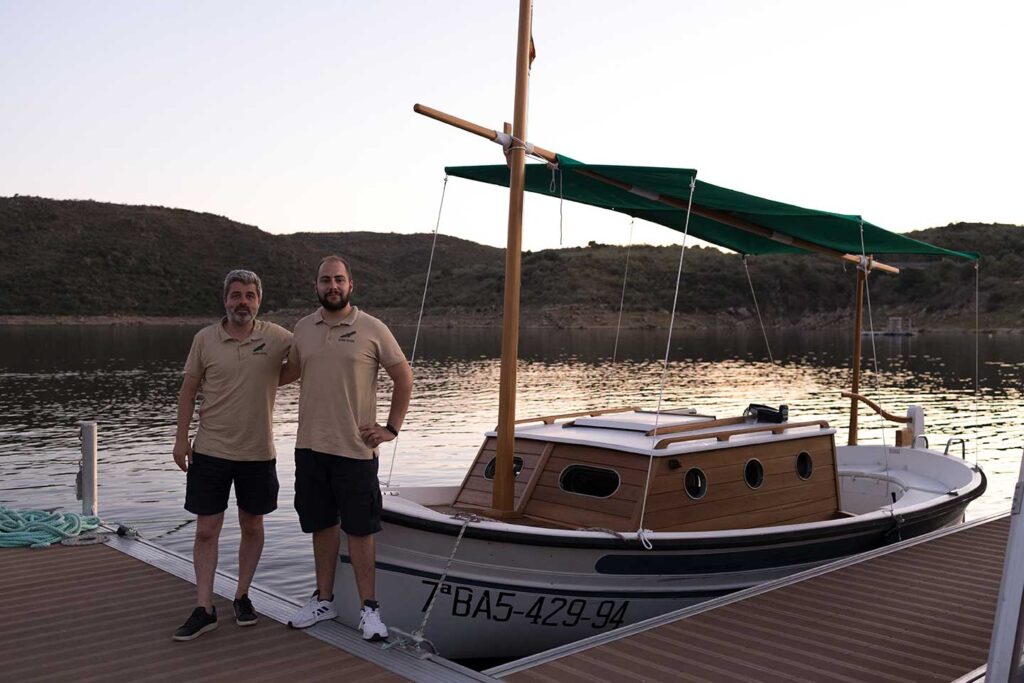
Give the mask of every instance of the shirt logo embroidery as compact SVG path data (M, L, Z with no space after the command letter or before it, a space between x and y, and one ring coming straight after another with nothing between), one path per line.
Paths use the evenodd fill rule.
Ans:
M351 338L358 332L354 329L353 331L343 334L338 337L338 341L342 341L351 343L355 343L355 339Z
M267 353L265 349L266 343L263 343L253 349L252 352L253 355L266 355Z

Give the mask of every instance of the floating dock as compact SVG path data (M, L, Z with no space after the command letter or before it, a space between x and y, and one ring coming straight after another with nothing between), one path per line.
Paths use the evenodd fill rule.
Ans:
M1011 518L1008 513L935 533L832 564L487 670L489 675L512 681L758 681L952 681L979 669L987 659Z
M114 537L105 545L0 550L0 573L6 581L0 602L0 659L5 680L216 680L307 681L337 679L368 681L659 681L952 681L978 671L987 658L1010 522L1008 513L907 541L529 657L479 673L439 657L419 658L404 650L364 642L356 632L333 621L300 632L283 625L297 604L254 587L249 594L262 618L257 627L236 627L229 598L234 594L234 579L218 572L215 588L220 627L192 642L174 642L169 636L195 603L190 560L146 541Z
M236 582L220 572L215 581L215 602L219 619L218 628L191 642L173 642L171 635L195 605L192 564L187 558L145 541L112 536L108 544L0 550L0 574L5 582L0 598L0 656L2 679L12 681L58 680L93 681L228 681L247 680L295 682L324 680L395 681L487 681L493 679L440 658L420 659L398 648L384 649L378 644L366 643L356 631L329 620L301 632L284 625L297 605L253 586L249 595L262 618L255 627L240 628L235 624L231 604Z

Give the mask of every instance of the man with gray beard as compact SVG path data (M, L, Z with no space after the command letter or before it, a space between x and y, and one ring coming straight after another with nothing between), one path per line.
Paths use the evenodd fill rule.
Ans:
M224 278L223 293L226 316L218 323L205 327L195 335L186 365L178 401L176 438L173 453L175 464L186 473L185 509L197 516L194 549L197 596L197 605L188 619L173 635L173 640L191 640L217 627L217 614L212 602L214 577L218 559L218 543L230 490L234 484L241 533L238 562L238 583L233 605L237 626L252 626L258 619L247 594L263 549L263 516L277 508L278 485L272 427L272 413L281 374L289 353L292 334L276 324L255 320L263 296L260 278L249 270L233 270ZM199 412L199 425L193 442L189 443L189 430L199 389L203 397Z

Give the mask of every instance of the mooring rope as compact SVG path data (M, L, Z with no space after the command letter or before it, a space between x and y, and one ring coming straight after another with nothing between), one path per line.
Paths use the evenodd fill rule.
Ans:
M767 350L769 356L770 364L774 365L774 361L770 345L762 318L748 266L747 261L747 254L742 254L742 260L749 286L751 291L753 302Z
M643 494L641 513L637 533L637 538L646 550L650 550L654 547L646 534L651 531L643 528L654 456L653 452L657 438L657 431L660 420L660 412L663 400L674 327L674 322L677 306L690 219L696 179L693 175L690 181L690 189L684 225L683 237L677 271L677 276L662 371L652 439L649 450L649 459Z
M618 319L613 350L613 355L612 362L615 363L617 359L617 350L619 341L624 304L624 299L627 283L631 248L635 218L631 218L625 263L623 282L620 298L620 304L618 314Z
M474 522L494 521L472 513L455 513L451 518L462 521L462 525L445 566L439 577L438 582L427 607L420 625L411 635L412 639L418 647L422 642L431 642L423 635L435 604L437 597L441 592L448 575L449 570L468 525Z
M37 548L46 547L65 539L78 537L82 533L96 529L102 523L99 517L66 512L32 509L16 510L0 505L0 547L26 547Z
M423 317L436 246L448 179L449 177L445 175L443 183L442 193L433 235L432 245L430 253L421 302L409 363L411 370L415 363L418 340ZM389 470L385 486L390 486L397 452L398 436L393 439L393 448Z

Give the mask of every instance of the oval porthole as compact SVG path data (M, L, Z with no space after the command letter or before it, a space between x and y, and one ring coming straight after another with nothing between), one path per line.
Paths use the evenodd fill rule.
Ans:
M706 495L708 486L707 478L704 472L698 468L690 468L684 476L683 482L685 491L691 499L698 500L702 498Z
M751 459L746 462L744 469L744 479L746 484L752 489L758 489L764 484L764 468L761 462L756 459Z
M808 452L802 451L796 456L796 471L801 480L808 480L812 476L813 468L812 458Z
M496 457L491 459L485 468L484 475L485 479L489 480L493 480L495 476L496 464ZM514 475L517 479L523 467L523 458L514 455L513 462Z
M619 475L615 470L582 465L570 465L563 470L559 478L559 486L564 491L589 496L606 498L614 494L619 487L620 481Z

